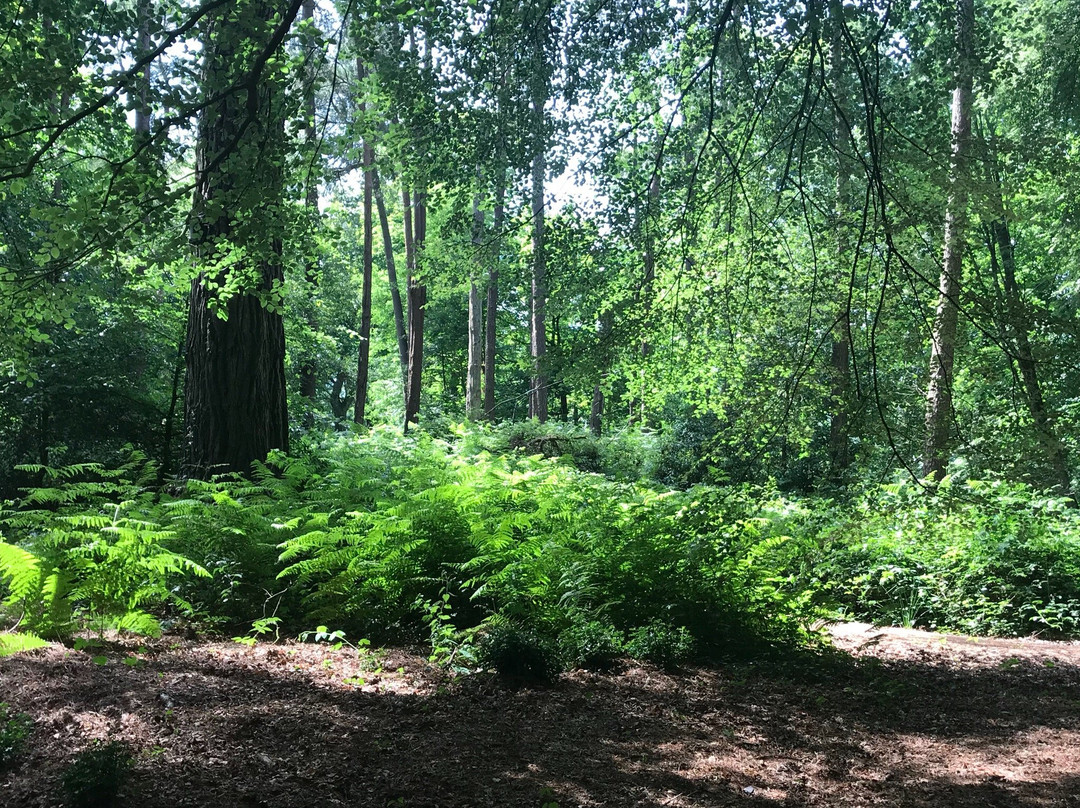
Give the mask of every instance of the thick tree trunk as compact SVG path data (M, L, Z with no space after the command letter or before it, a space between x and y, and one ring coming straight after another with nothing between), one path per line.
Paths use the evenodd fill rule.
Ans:
M364 142L362 159L364 178L363 220L363 257L361 306L354 417L354 422L360 424L366 423L366 410L368 387L372 314L373 224L373 170L374 156L373 145L369 142Z
M480 293L474 273L471 278L468 299L468 339L466 397L466 416L469 421L477 420L483 415L483 405L481 397L482 355L482 307ZM473 201L473 225L472 240L474 261L480 261L483 237L484 213L480 206L478 194Z
M489 258L486 309L484 371L484 413L487 420L495 419L495 394L496 380L495 369L497 350L497 320L498 298L499 265L501 258L502 234L505 218L504 208L505 198L505 166L501 158L498 163L493 214L493 224L492 249Z
M973 92L974 50L974 0L958 0L956 26L956 81L952 104L950 182L946 212L943 267L939 283L939 298L931 337L932 345L925 425L926 433L923 456L923 476L939 480L944 476L947 467L953 399L954 362L958 325L959 301L962 285L962 262L966 239L968 195L967 185L971 145L971 112Z
M192 217L192 237L196 259L202 271L191 284L186 345L185 427L183 474L204 478L222 471L247 472L272 449L288 449L288 426L284 361L285 345L280 296L283 277L278 206L282 197L283 123L275 94L264 73L266 60L279 46L299 10L301 0L292 0L278 16L279 4L263 0L248 5L242 15L234 4L226 6L209 18L205 32L204 91L208 98L225 88L239 86L247 89L225 95L202 111L197 132L196 181ZM238 279L238 272L256 279L243 281L231 294L223 295L220 290ZM245 263L225 269L221 265L246 254ZM271 39L266 40L266 21L271 21ZM234 226L242 218L244 228Z

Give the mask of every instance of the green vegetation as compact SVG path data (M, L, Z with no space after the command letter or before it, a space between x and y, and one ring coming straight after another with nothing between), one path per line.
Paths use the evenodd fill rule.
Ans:
M61 785L65 805L69 808L111 808L119 802L120 792L129 776L134 760L127 745L117 740L104 743L97 743L77 754L62 776Z
M870 0L822 3L447 0L433 5L253 0L0 3L13 23L0 50L0 655L112 629L155 635L166 617L251 644L287 636L428 644L431 658L464 671L488 665L520 678L548 678L566 666L609 668L626 654L673 668L690 660L821 644L821 621L839 616L978 633L1080 636L1080 558L1073 495L1080 446L1079 147L1075 0L937 5Z
M328 435L290 456L274 454L247 479L230 476L164 491L145 485L153 472L139 456L117 472L91 465L43 471L50 485L32 490L4 515L4 614L22 633L61 638L77 626L157 633L157 618L169 611L229 631L247 643L300 633L321 642L361 636L379 642L430 643L432 658L462 670L489 666L513 678L543 680L564 667L609 668L624 654L673 668L684 661L821 643L817 628L829 615L979 634L1080 636L1080 516L1065 499L1038 495L1020 484L948 480L931 490L906 482L876 487L849 502L817 497L789 498L770 488L698 486L680 491L644 481L627 482L575 467L572 457L548 458L521 450L495 456L482 447L500 438L488 430L462 430L448 441L377 427L362 434ZM648 466L652 442L638 443L636 464Z
M33 727L33 722L30 717L22 713L12 713L5 702L0 702L0 773L11 766L24 749L28 737Z

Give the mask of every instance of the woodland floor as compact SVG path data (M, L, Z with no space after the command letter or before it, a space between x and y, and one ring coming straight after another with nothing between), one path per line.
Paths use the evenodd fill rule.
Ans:
M111 647L106 665L95 664L89 654L57 646L0 660L0 699L36 720L27 751L0 780L0 807L56 805L60 771L92 739L120 738L138 749L134 776L125 791L124 805L141 807L222 806L273 808L320 806L463 808L569 806L1004 806L1080 806L1080 643L981 640L851 624L834 629L837 653L818 658L694 667L674 675L637 663L610 674L566 673L550 688L510 688L484 675L453 679L417 656L398 651L360 654L313 645L244 645L165 638L146 646Z

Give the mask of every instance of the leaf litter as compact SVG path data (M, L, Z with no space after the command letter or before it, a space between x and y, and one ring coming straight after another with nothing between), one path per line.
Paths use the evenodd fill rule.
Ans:
M833 629L835 649L825 654L734 662L670 672L630 661L613 673L568 672L547 688L512 687L487 674L454 676L405 650L369 651L295 643L246 645L168 637L152 642L116 642L101 665L88 653L56 645L0 660L0 699L35 721L26 752L0 779L0 805L11 808L56 806L63 767L96 740L115 739L129 743L137 761L122 804L144 808L227 805L254 808L313 806L443 808L613 806L1030 806L1080 806L1080 644L1017 640L989 640L845 623Z

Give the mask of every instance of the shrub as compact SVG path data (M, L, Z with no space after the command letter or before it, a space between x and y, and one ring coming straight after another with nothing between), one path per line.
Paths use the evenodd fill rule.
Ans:
M27 739L33 727L33 721L25 713L12 713L5 702L0 702L0 772L10 767L23 750Z
M525 683L549 683L559 671L557 656L552 643L532 630L512 622L496 621L481 634L477 643L477 658L484 667L493 669L502 676L513 681Z
M85 620L99 631L108 627L153 635L160 630L152 610L171 600L185 606L172 587L179 578L207 574L200 566L168 548L176 536L161 519L148 485L157 471L137 454L128 466L113 471L89 464L58 469L35 466L25 468L43 476L46 484L29 490L18 508L0 513L8 542L0 541L0 578L8 587L3 609L18 614L21 627L32 633L66 634L73 626L73 618Z
M623 638L620 632L609 624L594 619L583 623L574 623L559 635L559 647L562 658L568 666L596 670L610 670L617 662L623 651Z
M692 652L693 644L689 631L683 626L676 627L659 621L653 621L632 631L626 645L626 650L632 657L649 661L664 668L671 669L686 661Z
M71 808L110 808L118 803L120 791L126 782L133 764L133 759L127 745L117 740L106 743L97 743L79 753L63 773L61 783L65 804Z
M951 485L947 481L935 492L924 492L905 482L869 492L849 515L833 521L822 533L823 554L813 574L844 614L872 622L995 635L1040 634L1053 637L1077 636L1080 626L1080 516L1057 500L1040 497L1022 485L977 481Z

